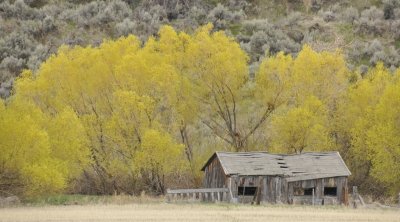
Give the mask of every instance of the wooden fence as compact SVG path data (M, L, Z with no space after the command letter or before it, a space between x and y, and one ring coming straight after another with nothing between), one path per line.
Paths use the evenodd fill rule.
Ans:
M201 189L177 189L173 190L169 189L167 191L167 199L168 201L179 200L196 201L211 202L218 202L227 201L228 199L228 195L229 189L227 188L205 188Z
M352 203L353 208L358 208L356 207L361 206L365 207L366 205L363 199L359 193L358 194L358 190L357 186L353 186Z

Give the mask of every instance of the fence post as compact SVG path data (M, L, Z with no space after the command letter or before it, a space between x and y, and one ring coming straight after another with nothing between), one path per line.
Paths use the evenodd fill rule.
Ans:
M398 195L398 206L400 209L400 192Z
M314 207L314 194L315 196L314 191L314 187L312 190L312 204Z
M243 187L242 199L242 203L244 203L245 192L246 188L245 183ZM238 194L238 196L239 196L239 195Z
M346 185L343 190L343 195L344 193L343 199L343 203L344 201L345 206L349 206L349 195L348 186Z
M352 197L353 201L352 199L353 203L353 208L357 208L356 200L357 200L358 193L357 186L353 186L353 190Z

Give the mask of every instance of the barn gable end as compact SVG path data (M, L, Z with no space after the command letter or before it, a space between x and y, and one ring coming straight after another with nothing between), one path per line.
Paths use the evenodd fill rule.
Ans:
M202 169L205 173L205 175L203 181L203 186L207 188L220 188L225 187L226 178L226 174L220 162L219 158L216 158L216 154L214 154L207 163Z

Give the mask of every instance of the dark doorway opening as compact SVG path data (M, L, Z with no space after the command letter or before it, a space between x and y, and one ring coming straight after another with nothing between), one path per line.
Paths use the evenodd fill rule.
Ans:
M254 196L256 192L257 188L258 187L247 187L239 186L238 189L238 195L250 196Z
M337 187L324 187L324 195L327 196L337 196Z

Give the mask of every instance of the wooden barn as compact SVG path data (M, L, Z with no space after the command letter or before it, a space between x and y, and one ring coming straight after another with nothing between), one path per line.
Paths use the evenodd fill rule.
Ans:
M338 152L321 152L305 153L293 155L270 154L266 152L241 152L237 153L229 152L215 152L201 170L205 172L204 179L204 188L229 188L226 199L231 202L247 203L250 202L258 203L262 202L267 203L310 204L322 205L327 204L348 204L348 189L347 185L348 177L351 174Z

